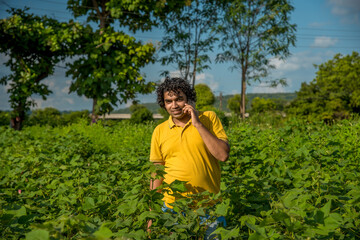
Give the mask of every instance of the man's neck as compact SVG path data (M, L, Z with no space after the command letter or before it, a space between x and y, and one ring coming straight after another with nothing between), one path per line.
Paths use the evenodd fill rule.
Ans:
M186 115L181 118L179 119L174 118L172 119L173 121L177 126L184 127L188 122L191 118L191 116L190 115Z

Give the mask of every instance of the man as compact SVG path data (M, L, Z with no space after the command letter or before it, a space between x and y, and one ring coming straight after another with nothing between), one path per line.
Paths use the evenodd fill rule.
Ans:
M195 109L196 95L194 90L186 80L179 78L166 78L164 82L157 88L157 103L168 112L170 116L168 120L162 123L155 128L152 136L150 154L150 161L156 164L165 165L165 172L164 179L157 179L150 182L150 189L155 189L159 187L163 181L169 184L175 180L186 181L189 194L201 192L206 190L213 193L219 192L220 188L220 179L221 173L219 161L225 162L228 159L230 150L227 137L220 121L214 112L210 111L203 112L199 112ZM163 199L167 208L172 208L171 204L176 200L174 196L165 193Z

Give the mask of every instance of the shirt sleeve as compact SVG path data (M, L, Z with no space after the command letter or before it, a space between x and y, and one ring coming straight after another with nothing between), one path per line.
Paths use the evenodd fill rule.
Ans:
M217 137L217 138L222 140L228 143L228 138L226 134L224 129L220 120L214 111L209 111L209 118L211 122L211 125L209 129L211 133Z
M160 136L159 137L160 132L158 126L154 131L152 135L150 153L150 161L153 162L164 162L161 152L160 145L160 140L159 142Z

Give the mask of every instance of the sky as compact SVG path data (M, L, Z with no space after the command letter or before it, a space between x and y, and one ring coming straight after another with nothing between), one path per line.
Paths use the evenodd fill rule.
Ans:
M360 0L292 0L291 2L295 9L292 13L290 22L297 25L297 37L296 46L290 48L291 56L284 61L273 59L272 62L277 68L271 72L270 78L285 78L288 86L279 86L275 88L271 88L261 83L254 83L247 87L247 93L282 93L299 91L302 82L310 82L316 77L316 69L313 65L319 65L331 59L337 54L347 55L355 51L360 53ZM55 73L42 81L49 86L53 93L44 101L38 96L32 96L38 105L32 109L53 107L62 111L92 110L92 101L73 93L69 94L69 86L72 81L70 77L65 77L65 63L58 63L55 69ZM206 70L202 73L197 75L196 83L206 83L217 97L220 93L224 95L237 94L241 92L241 73L237 71L229 71L229 64L215 64L214 60L216 52L209 54L213 60L210 65L211 69ZM61 21L67 21L73 18L67 9L65 0L0 0L0 20L9 16L6 10L10 7L19 8L30 7L30 11L37 15L46 15ZM157 82L161 80L160 72L165 69L170 71L172 76L176 76L177 72L175 66L162 66L156 63L143 68L141 72L146 75L147 81ZM134 34L135 39L145 41L161 41L161 33L158 29L154 31ZM0 110L10 110L9 97L7 93L9 86L0 85ZM0 54L0 78L10 73L9 69L4 64L8 58L4 54ZM141 103L156 102L156 94L138 95L137 99ZM115 109L127 107L130 103L119 105ZM84 18L78 18L78 22L84 22Z

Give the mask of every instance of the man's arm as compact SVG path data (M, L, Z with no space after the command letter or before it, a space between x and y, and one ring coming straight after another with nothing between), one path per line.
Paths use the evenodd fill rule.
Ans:
M150 181L150 190L153 190L157 188L162 184L163 180L163 178L157 179L153 179L156 177L156 173L152 173L151 177L152 177ZM163 165L166 163L160 162L155 162L154 165ZM158 192L160 191L162 190L158 190Z
M156 177L156 173L152 173L150 183L150 190L153 190L157 188L162 184L163 180L163 178L157 179L153 179ZM150 231L151 233L150 228L152 224L152 220L150 219L148 222L148 224L147 229L150 234ZM156 162L155 161L154 165L164 165L164 163ZM160 189L156 191L160 192L162 190ZM151 212L151 209L150 210Z
M227 142L224 141L218 138L211 133L200 121L198 115L198 113L192 105L186 104L184 108L184 112L190 114L191 114L192 123L196 129L197 129L205 144L208 149L213 156L220 161L224 162L225 161L229 158L229 154L230 148Z

